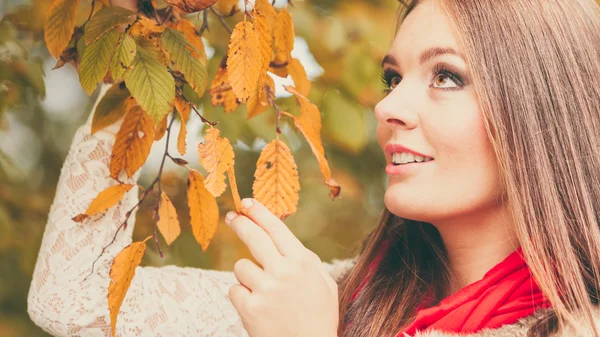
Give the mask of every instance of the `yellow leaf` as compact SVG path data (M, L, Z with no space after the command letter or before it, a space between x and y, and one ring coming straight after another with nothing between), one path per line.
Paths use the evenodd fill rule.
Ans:
M309 144L313 153L318 161L320 169L330 190L329 198L334 199L340 194L341 188L333 178L331 172L321 139L321 115L318 107L311 102L291 86L284 86L287 91L295 95L301 109L301 116L294 116L287 113L283 113L294 119L294 122L296 126L304 136Z
M182 156L186 154L186 140L187 132L186 125L189 118L190 113L191 109L190 105L183 100L179 95L175 100L175 105L176 109L180 115L181 119L181 123L180 130L178 137L178 141L177 145L178 151Z
M47 14L44 23L44 38L48 49L51 55L58 59L61 54L67 46L73 33L75 27L77 10L79 5L79 0L55 0L48 8L46 12Z
M262 90L257 89L253 95L250 98L247 104L247 115L246 119L249 119L258 115L265 111L270 105L268 97L274 100L274 81L271 76L267 76L266 81L264 85Z
M249 98L254 89L256 88L261 66L261 57L258 38L257 34L252 23L248 21L242 21L237 24L231 36L227 60L227 65L229 80L233 91L235 95L241 103L245 103Z
M168 115L165 115L162 121L157 125L155 125L155 133L154 140L157 141L163 138L165 134L167 127L168 119Z
M207 58L205 50L204 44L195 27L193 23L188 20L182 19L176 24L176 29L182 32L186 38L195 48L198 52L192 50L192 57L199 58L203 65L206 67Z
M130 184L118 184L110 187L101 192L92 202L84 214L91 216L99 213L104 211L118 203L122 199L126 192L130 190L134 186Z
M168 4L175 6L183 12L186 13L192 13L196 12L201 11L215 4L219 0L163 0Z
M265 146L261 153L257 163L257 167L254 175L255 179L253 186L253 192L254 198L263 204L274 214L283 220L288 216L296 212L299 195L299 178L296 164L288 146L277 138Z
M204 180L201 174L193 169L189 171L187 186L188 204L190 211L190 221L194 237L201 246L202 250L206 251L216 232L218 223L219 215L217 201L209 191L204 187Z
M135 270L139 265L145 252L146 246L145 242L135 242L124 248L113 260L110 272L110 276L111 282L109 283L108 296L108 302L110 314L111 328L111 335L115 336L117 319L121 306L135 274Z
M133 105L126 114L119 131L117 133L111 156L110 166L111 176L117 179L122 169L125 169L128 177L131 177L145 162L152 146L154 139L154 124L152 120L142 109L139 105Z
M128 109L129 105L133 103L134 101L127 89L120 89L120 85L116 84L109 88L105 95L103 96L95 110L92 122L91 133L94 134L98 131L103 129L113 124L122 118Z
M272 61L269 68L269 71L280 77L285 78L289 75L288 69L289 59L286 55L284 58L286 60L282 59L282 55L277 53L273 57Z
M206 131L205 142L198 144L198 151L201 163L208 173L205 183L206 188L211 192L214 197L220 196L226 190L225 177L225 173L229 166L233 165L234 161L234 154L233 149L228 139L220 137L220 130L211 127Z
M219 0L214 6L214 7L218 12L226 15L232 12L236 9L238 4L238 0Z
M228 74L227 68L221 66L213 78L209 92L211 96L211 102L213 106L218 106L220 105L224 107L226 114L236 109L240 104L237 98L233 92L229 83Z
M159 210L158 214L159 218L157 224L159 230L163 236L168 246L179 236L180 232L180 225L177 216L176 210L174 206L164 191L162 191L161 196Z
M295 33L292 18L289 12L285 9L280 10L276 18L273 31L275 46L278 62L285 63L289 63L294 44Z
M84 37L85 44L89 45L95 42L106 33L119 25L130 24L136 20L136 13L122 7L116 6L111 6L109 7L102 8L95 13L85 28Z
M264 84L266 80L268 67L271 61L272 53L272 45L271 47L272 37L271 30L267 21L267 19L260 11L256 11L257 7L255 7L255 27L258 34L259 43L261 55L262 62L261 66L258 80L257 85L259 89L259 95L262 95Z
M111 59L115 53L120 34L117 29L112 29L86 48L82 57L79 70L79 77L82 87L89 95L96 89L97 85L105 76L108 71Z
M292 58L290 63L288 67L289 73L294 81L294 86L298 91L301 94L307 98L309 94L311 89L311 83L308 79L304 68L298 59Z
M128 34L122 34L120 38L110 64L110 70L114 81L116 82L131 65L134 59L137 52L137 46L134 39Z
M271 4L269 0L256 0L255 3L255 11L259 13L265 17L269 26L269 29L272 30L277 16L277 13L274 8Z
M230 186L235 207L237 212L244 213L245 213L243 208L241 204L241 200L238 189L236 180L235 175L234 165L231 165L227 170Z

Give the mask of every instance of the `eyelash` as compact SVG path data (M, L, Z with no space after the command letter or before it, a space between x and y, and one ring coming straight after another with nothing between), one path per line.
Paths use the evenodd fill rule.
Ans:
M464 84L460 76L449 70L445 64L439 63L433 68L432 73L432 80L436 78L440 74L445 76L452 80L457 85L459 90ZM386 95L392 91L391 84L393 77L401 77L394 71L389 70L385 71L381 74L381 79L384 84L388 87L382 91ZM456 90L457 88L435 88L441 90Z

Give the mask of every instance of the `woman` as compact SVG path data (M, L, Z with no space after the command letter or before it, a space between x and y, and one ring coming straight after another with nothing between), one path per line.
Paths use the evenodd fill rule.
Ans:
M116 333L126 336L176 335L195 336L390 336L450 337L459 334L469 336L599 336L600 206L600 116L598 108L600 89L593 80L600 78L600 10L593 0L425 0L407 2L401 13L399 29L383 63L384 79L389 88L374 112L379 122L377 136L386 156L389 181L385 196L386 211L379 226L367 238L357 259L324 264L258 203L247 199L248 217L230 213L226 220L250 249L262 268L245 259L236 263L233 273L172 267L138 269L122 308ZM77 133L64 168L41 248L29 296L29 314L36 323L57 336L109 334L106 291L110 261L130 241L133 222L99 262L99 269L85 280L89 264L113 234L119 219L138 199L131 192L120 205L86 227L75 224L69 218L85 209L93 197L108 185L108 158L118 125L91 137L88 122Z

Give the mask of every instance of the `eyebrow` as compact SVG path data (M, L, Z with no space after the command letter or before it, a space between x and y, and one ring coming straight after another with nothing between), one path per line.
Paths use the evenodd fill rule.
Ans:
M464 60L464 58L462 54L458 52L454 49L450 47L433 47L428 49L421 53L419 57L419 64L421 65L435 57L446 54L456 55ZM398 62L396 60L392 55L388 54L383 59L381 64L382 68L385 64L393 65L394 66L398 66Z

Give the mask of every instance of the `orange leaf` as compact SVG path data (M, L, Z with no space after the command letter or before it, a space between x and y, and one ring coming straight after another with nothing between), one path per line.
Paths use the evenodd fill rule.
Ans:
M50 54L56 58L59 58L63 51L67 46L74 31L77 15L77 11L80 0L54 0L46 11L46 15L44 23L44 38Z
M216 232L218 223L219 215L217 201L209 191L204 187L204 180L201 174L193 169L189 171L187 186L188 204L190 211L190 221L194 237L201 246L203 251L206 251Z
M120 184L109 187L103 191L99 193L97 197L93 201L85 212L86 216L91 216L97 214L106 210L118 203L123 197L134 185L128 184Z
M294 116L285 112L283 113L293 118L296 126L305 137L318 161L320 169L325 179L325 183L329 186L330 190L329 198L334 199L340 194L341 188L332 177L331 172L322 143L320 134L321 128L321 115L317 106L312 103L295 89L290 86L284 86L287 91L295 95L301 109L301 116Z
M253 186L253 192L254 198L263 204L274 214L283 220L288 216L296 212L299 195L299 178L296 164L290 150L287 145L278 139L276 139L265 146L261 153L257 163L257 167L254 175L255 179Z
M278 54L275 54L270 65L269 71L280 77L286 78L289 74L288 71L289 57L285 56L281 54L277 53Z
M228 169L227 171L229 179L230 187L232 194L236 211L241 213L245 213L243 208L241 204L241 200L238 189L236 180L235 175L234 165L231 165Z
M154 140L158 141L158 140L162 139L165 133L167 128L167 124L168 114L164 116L162 120L159 124L155 126L155 135Z
M176 29L182 32L186 38L202 55L197 55L196 51L192 51L192 56L200 59L204 66L206 66L207 58L205 50L204 44L201 37L199 36L193 23L187 20L183 19L177 23Z
M93 134L115 123L123 117L130 107L135 101L130 95L129 91L126 89L120 89L119 85L115 84L107 91L100 101L94 112L91 129L91 133Z
M164 31L165 27L156 23L157 22L144 16L140 16L137 21L133 24L129 30L129 34L134 38L143 37L147 37L154 33L160 33Z
M176 109L179 113L181 118L181 124L179 133L178 138L177 146L179 153L183 156L186 152L186 139L187 133L186 124L189 118L190 113L191 109L190 105L183 100L179 95L175 100L175 105Z
M129 178L143 165L147 158L154 140L154 123L151 117L144 112L139 105L134 105L126 114L116 137L111 156L110 167L111 175L114 179L118 177L122 169L124 168Z
M257 89L253 95L250 98L247 104L247 115L246 119L249 119L258 115L265 111L270 105L268 97L272 99L274 98L274 79L270 76L266 76L266 81L264 85L262 90Z
M115 336L117 318L123 301L130 286L132 280L135 274L135 270L139 265L145 252L146 246L145 242L135 242L126 247L117 255L113 261L110 272L110 276L111 282L109 283L108 296L108 302L110 314L111 332L112 336Z
M185 13L192 13L200 11L205 9L215 4L219 0L163 0L169 4L175 6L180 10Z
M292 58L290 63L288 67L289 73L294 81L294 86L298 91L301 94L307 98L309 94L311 89L311 83L308 79L304 68L298 59Z
M229 83L228 74L227 68L221 66L215 75L211 85L209 92L211 96L211 102L213 106L217 106L221 105L225 108L225 112L228 113L236 109L240 104L237 98L233 92Z
M267 21L267 19L261 12L257 11L255 6L255 27L258 34L259 45L260 49L261 57L262 61L258 80L257 85L259 89L259 95L262 95L263 90L267 75L267 71L272 57L272 45L271 47L272 37L271 30Z
M232 89L235 95L241 103L245 103L249 98L251 94L256 87L261 67L261 55L257 33L252 23L248 21L241 21L236 26L231 36L227 60L228 75Z
M225 177L225 173L230 165L234 165L234 154L232 146L227 138L221 138L219 130L211 127L207 131L205 137L205 142L198 145L198 151L201 163L208 173L205 183L206 187L215 198L219 196L226 190Z
M273 30L277 59L282 63L289 63L294 44L295 33L292 18L289 12L284 8L277 14Z
M269 26L269 29L272 30L276 19L277 13L274 8L271 4L269 0L256 0L254 10L259 13L265 17Z
M167 245L169 245L179 236L180 232L180 225L177 216L176 210L174 206L164 191L162 191L161 194L160 205L158 213L159 218L157 224L157 226L166 241Z

